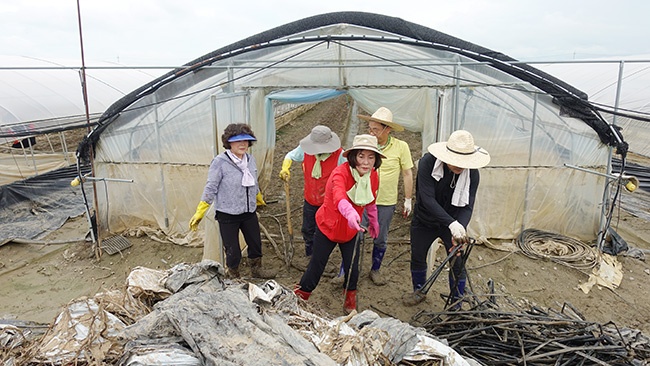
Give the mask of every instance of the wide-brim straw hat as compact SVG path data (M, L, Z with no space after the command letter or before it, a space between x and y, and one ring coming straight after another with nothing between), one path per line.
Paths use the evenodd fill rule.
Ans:
M475 145L473 137L468 131L462 130L457 130L450 135L449 139L445 142L434 143L428 146L428 151L437 158L443 162L460 168L471 169L477 169L488 165L490 161L490 154L484 149Z
M396 131L404 131L404 127L394 122L393 121L393 114L388 108L384 107L380 107L377 111L370 116L364 115L358 115L358 119L359 118L366 121L371 121L383 124L387 126Z
M321 125L317 125L312 130L310 134L301 140L299 144L304 152L310 155L314 155L333 152L340 148L341 144L340 139L336 133L332 132L329 127Z
M368 134L363 134L361 135L356 135L354 138L352 147L349 148L342 153L343 157L347 157L348 153L353 150L368 150L373 151L379 154L383 158L387 157L379 150L378 145L377 139L375 136Z

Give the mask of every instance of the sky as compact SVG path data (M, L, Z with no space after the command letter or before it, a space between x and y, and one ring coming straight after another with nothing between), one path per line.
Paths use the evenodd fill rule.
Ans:
M450 0L395 1L379 0L277 1L245 0L241 1L193 0L79 0L85 61L88 67L94 61L115 62L128 66L179 66L222 47L269 29L314 15L339 11L363 11L401 18L505 54L521 61L559 61L640 55L650 55L650 28L647 17L650 12L650 0L623 0L616 2L609 0ZM53 59L81 60L80 35L76 0L0 0L0 54Z

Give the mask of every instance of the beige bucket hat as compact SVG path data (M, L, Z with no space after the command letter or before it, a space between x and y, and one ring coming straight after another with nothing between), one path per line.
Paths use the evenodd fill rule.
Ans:
M434 143L428 146L428 151L437 158L446 163L460 168L471 169L477 169L488 165L490 161L490 156L488 152L482 148L474 144L473 136L468 131L462 130L457 130L450 135L449 139L445 142Z
M340 148L341 144L340 139L336 133L332 132L328 126L318 125L312 129L310 134L301 140L299 144L304 152L310 155L314 155L333 152Z
M386 158L386 156L382 154L378 147L377 137L369 134L363 134L357 135L354 138L352 147L349 148L342 153L345 158L351 150L370 150L375 152L379 154L382 158Z
M393 121L393 114L387 107L381 107L370 116L362 115L358 115L358 119L359 118L366 121L371 121L383 124L387 126L396 131L404 131L404 127L394 122Z

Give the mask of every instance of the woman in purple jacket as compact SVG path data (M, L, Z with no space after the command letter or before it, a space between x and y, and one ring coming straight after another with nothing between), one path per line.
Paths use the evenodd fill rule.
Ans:
M226 151L216 156L212 161L209 169L207 181L199 204L189 224L191 230L196 230L199 223L212 203L214 203L216 212L215 217L219 224L220 233L226 253L227 274L232 278L240 277L239 267L242 258L239 243L239 232L241 231L247 244L248 256L252 277L263 278L275 278L275 273L262 267L262 247L259 223L256 212L257 205L256 198L259 191L257 176L257 168L255 158L246 151L256 140L254 134L249 125L240 123L227 125L221 138Z

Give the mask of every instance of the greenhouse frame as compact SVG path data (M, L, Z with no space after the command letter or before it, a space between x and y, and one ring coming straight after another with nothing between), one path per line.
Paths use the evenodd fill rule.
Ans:
M586 94L555 77L505 55L401 19L371 13L337 12L302 19L261 33L222 48L190 62L137 89L107 109L79 153L88 160L92 150L95 176L134 180L132 184L97 185L98 220L102 231L116 233L142 226L162 231L169 239L178 243L200 243L217 234L215 220L203 220L199 234L191 233L187 225L203 189L210 161L221 151L220 136L225 126L236 121L250 123L259 140L251 150L259 165L261 191L277 172L272 172L276 128L274 108L283 103L300 104L315 103L347 93L353 102L349 125L357 124L356 112L370 112L383 105L393 111L395 121L408 130L421 133L423 152L430 143L444 140L456 129L470 130L478 145L491 152L491 165L481 169L481 183L468 233L477 237L513 239L526 227L560 233L584 240L595 240L603 225L603 202L609 200L607 185L611 154L626 155L627 145L618 129L606 121L588 101Z

